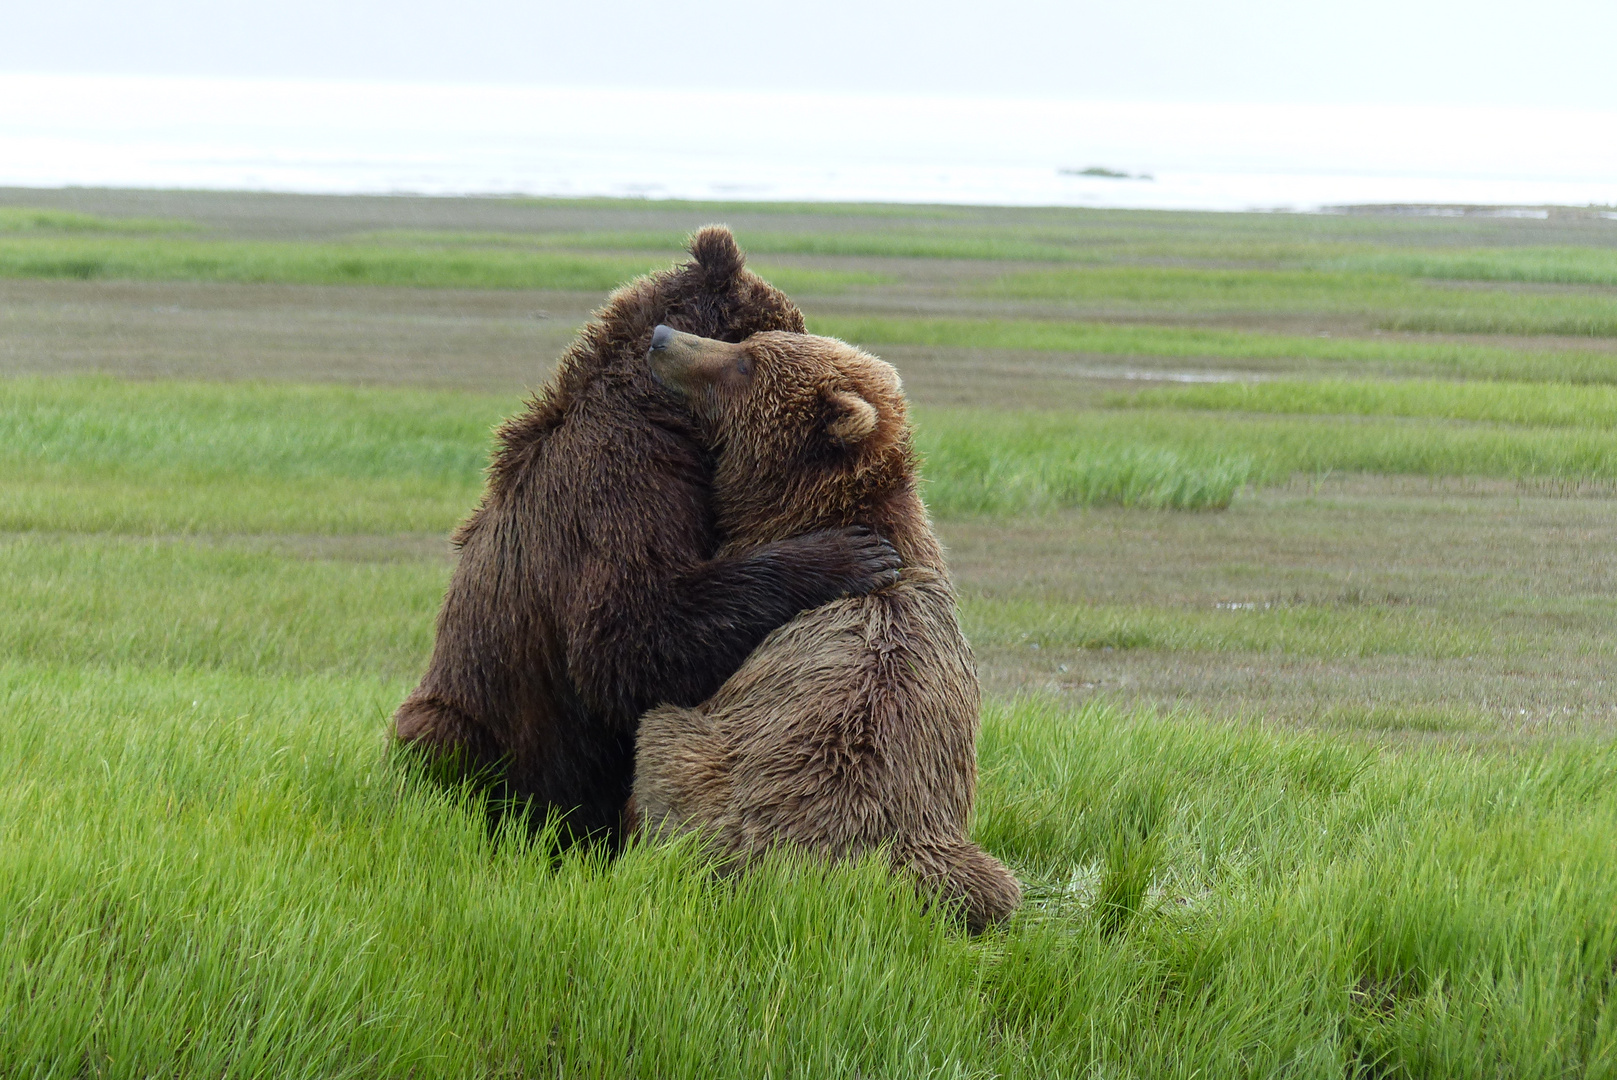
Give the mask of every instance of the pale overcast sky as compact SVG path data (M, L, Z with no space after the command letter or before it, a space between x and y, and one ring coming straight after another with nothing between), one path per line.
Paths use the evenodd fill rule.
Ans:
M1354 3L1299 0L1159 0L1102 3L839 0L777 5L758 0L627 0L563 4L509 0L279 0L249 4L206 0L36 0L9 4L0 38L0 71L374 79L414 81L642 86L1173 101L1403 103L1617 109L1617 0L1360 0Z

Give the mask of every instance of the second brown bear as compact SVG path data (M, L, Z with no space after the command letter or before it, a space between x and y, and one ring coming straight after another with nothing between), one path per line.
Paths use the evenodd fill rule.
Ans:
M797 333L763 332L734 345L659 328L648 361L659 380L685 397L717 453L714 496L720 531L733 553L826 527L869 525L895 545L905 565L898 584L808 611L771 634L715 695L696 708L662 707L644 715L638 736L634 801L644 828L654 832L700 830L726 854L748 857L782 844L841 858L886 847L896 867L916 875L924 889L960 910L974 931L1006 917L1020 904L1020 890L1013 874L966 837L973 797L980 694L970 650L959 629L952 586L917 488L917 469L900 381L893 367L839 341Z

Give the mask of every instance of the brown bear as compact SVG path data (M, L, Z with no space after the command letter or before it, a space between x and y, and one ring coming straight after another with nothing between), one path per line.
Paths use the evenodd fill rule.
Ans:
M959 629L951 582L917 487L917 467L899 377L890 365L839 341L793 332L763 332L734 345L659 328L647 361L659 379L685 396L717 452L714 496L725 553L738 556L813 530L864 525L888 538L904 559L899 582L863 596L840 599L800 616L769 636L713 697L695 708L664 705L641 720L632 807L649 833L701 830L724 855L745 858L782 844L840 858L886 847L895 866L916 875L925 889L960 909L975 932L1009 915L1020 903L1020 889L1012 873L966 837L973 796L980 693L971 652Z
M696 704L712 694L767 634L796 615L840 596L864 593L897 579L898 555L869 528L829 527L722 554L711 508L712 458L695 436L687 405L654 379L643 362L654 328L660 323L735 342L762 330L802 331L802 314L785 296L750 272L729 230L711 226L692 236L689 263L637 280L617 291L581 330L548 386L500 429L482 502L454 536L461 553L438 620L434 650L425 677L394 715L397 739L419 750L439 774L486 776L533 811L562 813L565 841L591 835L616 839L631 783L636 724L642 712L662 702Z

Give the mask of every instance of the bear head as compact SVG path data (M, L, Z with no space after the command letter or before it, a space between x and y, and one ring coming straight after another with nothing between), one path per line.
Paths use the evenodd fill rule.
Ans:
M658 326L647 358L655 378L682 398L696 421L699 436L715 453L715 500L721 531L735 542L764 543L820 528L865 524L886 532L901 525L920 508L915 489L917 470L901 381L893 366L840 340L794 332L760 332L738 343L720 342Z

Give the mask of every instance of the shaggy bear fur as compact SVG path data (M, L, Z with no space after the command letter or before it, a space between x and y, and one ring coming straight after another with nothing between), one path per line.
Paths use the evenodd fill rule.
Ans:
M711 695L768 633L797 614L840 596L867 592L897 578L897 554L869 529L828 528L717 556L718 538L711 510L712 459L694 437L688 409L651 376L643 359L659 322L733 342L765 330L802 331L802 314L785 296L747 270L730 231L711 226L692 237L688 264L638 280L620 289L580 332L548 387L500 429L482 503L455 535L461 555L439 617L428 673L394 715L397 739L420 750L439 773L489 775L533 810L562 812L568 836L616 835L631 784L636 724L643 711L662 702L694 704Z
M717 449L715 498L727 552L759 551L783 538L828 527L869 526L893 542L905 563L899 582L862 597L841 599L804 614L772 634L712 698L696 708L661 707L641 720L633 805L649 832L701 830L727 855L749 856L783 843L843 858L886 845L896 866L914 873L925 888L961 910L974 931L1004 918L1020 904L1020 888L1009 870L966 838L974 792L979 693L972 654L958 627L952 585L916 485L917 471L899 378L889 365L839 341L796 333L761 333L735 346L659 331L649 362L658 376L685 395Z

